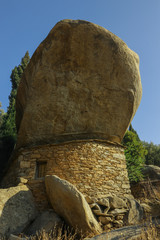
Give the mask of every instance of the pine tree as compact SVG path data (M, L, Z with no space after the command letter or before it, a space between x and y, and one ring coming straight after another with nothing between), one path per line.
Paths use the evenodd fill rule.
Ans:
M1 109L2 105L0 101L0 128L2 124L2 121L4 113L3 109L2 108Z
M0 136L16 136L16 132L15 115L16 111L15 110L15 104L17 92L18 87L24 70L29 62L30 59L28 50L23 58L22 57L21 64L17 66L13 69L11 74L10 79L12 85L11 92L9 96L9 105L7 109L7 113L3 115L2 123L0 127Z

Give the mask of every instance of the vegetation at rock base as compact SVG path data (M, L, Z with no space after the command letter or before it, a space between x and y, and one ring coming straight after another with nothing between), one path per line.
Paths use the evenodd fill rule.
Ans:
M23 58L22 57L21 64L17 66L13 69L11 74L10 79L12 85L11 90L11 92L9 96L9 105L5 114L0 109L0 137L9 136L16 136L16 132L15 115L16 111L15 110L15 104L18 86L22 75L24 70L29 62L30 59L28 50Z
M123 139L122 144L126 147L125 152L126 159L127 163L127 166L129 177L130 182L137 182L143 179L143 177L142 170L144 165L153 165L160 166L160 145L156 145L151 142L152 143L144 142L146 141L141 141L137 133L132 126L131 124L129 128L129 129L126 133Z
M15 108L15 104L18 86L20 82L20 80L24 70L29 62L30 59L28 51L27 51L25 55L22 59L20 64L13 69L11 74L10 79L12 85L11 90L11 92L9 96L9 105L5 114L3 110L0 102L0 181L2 177L4 168L7 164L8 160L13 149L16 141L17 134L16 130L15 117L16 112Z
M4 113L4 110L2 109L2 105L0 101L0 127L2 124L3 117Z
M150 143L143 141L142 143L145 148L146 148L147 152L146 156L145 157L145 163L148 165L155 165L160 167L160 145L156 145L151 142L152 143Z
M123 141L124 146L126 147L125 152L126 159L128 172L130 182L136 182L142 179L143 178L142 169L145 163L145 155L147 154L147 150L146 149L141 142L137 133L133 128L132 125L131 125L125 135Z

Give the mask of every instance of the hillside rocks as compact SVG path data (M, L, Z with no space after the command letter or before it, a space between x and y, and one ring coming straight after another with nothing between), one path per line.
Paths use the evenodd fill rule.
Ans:
M122 198L115 196L106 196L105 198L93 199L87 196L86 199L88 202L93 213L104 231L108 231L111 229L119 228L123 226L132 224L136 224L140 223L144 216L143 213L143 208L136 200L127 198ZM103 203L105 202L106 204Z
M74 228L78 227L77 228L83 232L94 232L93 229L94 229L96 233L100 232L100 225L104 231L107 231L114 228L119 228L126 225L134 224L138 224L143 218L143 208L137 201L133 199L125 198L114 196L108 196L101 198L94 199L88 196L84 200L84 196L71 184L65 180L63 180L54 175L55 176L46 176L45 180L46 186L47 194L54 210L58 215L62 217L65 221L67 223Z
M147 179L149 178L151 180L160 180L160 167L153 165L147 165L142 169L143 175L144 173L144 178Z
M135 224L140 223L141 220L143 219L144 215L143 216L144 211L143 207L134 199L128 199L129 209L126 220L127 220L126 223L127 221L127 225L131 225Z
M61 227L62 227L63 223L62 219L51 209L44 211L41 214L40 212L36 218L27 229L25 232L25 234L30 235L36 235L36 232L41 232L42 230L42 229L47 233L48 233L52 230L57 231L55 230Z
M3 234L8 236L12 233L14 234L18 234L23 231L26 226L29 225L32 220L36 217L37 213L36 206L35 206L33 197L30 190L29 190L27 186L21 185L23 186L19 186L6 189L0 189L0 238Z
M85 234L88 233L94 233L96 234L101 232L101 228L98 223L94 217L90 208L87 202L82 194L70 183L57 177L58 176L46 176L45 179L46 189L49 199L54 210L57 214L65 220L65 222L75 229L78 229L78 231L83 231L81 232Z
M130 123L137 109L141 99L142 91L139 70L139 59L137 54L130 50L122 40L107 30L95 24L86 21L78 20L63 20L56 24L47 37L38 47L30 61L22 77L17 94L16 111L16 121L18 132L18 138L17 147L57 142L65 140L82 139L106 139L111 141L120 143L126 130Z

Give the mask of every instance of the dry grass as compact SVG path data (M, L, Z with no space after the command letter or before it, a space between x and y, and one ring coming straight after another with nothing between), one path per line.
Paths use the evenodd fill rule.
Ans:
M52 230L48 232L47 232L44 230L41 231L36 233L36 234L31 236L27 236L23 234L18 234L20 235L16 236L22 239L29 240L83 240L85 238L82 234L77 231L66 228L63 226L64 227L60 227L57 229L56 227ZM8 238L6 237L2 237L1 235L0 240L8 240Z
M84 239L84 237L81 233L76 230L71 229L65 226L61 226L63 227L56 228L56 227L52 230L48 232L47 232L44 230L41 231L36 233L36 235L27 237L25 235L25 239L30 240L80 240Z
M140 235L136 237L133 237L129 240L160 240L160 225L158 225L156 226L151 223L150 224L147 228L145 228L143 229Z

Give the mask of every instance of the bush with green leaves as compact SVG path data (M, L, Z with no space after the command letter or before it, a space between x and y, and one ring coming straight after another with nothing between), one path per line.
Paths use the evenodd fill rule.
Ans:
M7 109L7 111L5 114L1 107L1 102L0 105L0 180L1 180L8 165L10 156L14 148L14 146L16 142L17 133L16 129L15 116L16 112L15 108L15 104L18 86L20 82L20 80L24 70L26 67L30 59L28 51L27 51L25 55L21 60L21 64L17 66L13 69L11 74L10 79L12 85L11 92L9 96L9 105Z
M147 153L147 151L140 140L135 130L132 130L130 127L130 130L126 132L125 137L124 135L123 143L125 147L125 153L127 166L128 174L130 182L137 182L143 179L142 169L145 163L145 156Z
M145 160L146 165L155 165L160 167L160 145L157 145L152 142L148 143L149 142L144 142L144 141L142 142L144 147L147 149L147 153L145 157L146 161Z
M15 137L17 133L16 131L15 116L16 112L15 108L15 104L18 86L19 86L20 80L24 70L29 62L30 59L28 51L27 51L25 55L22 59L20 64L13 69L11 74L10 79L12 85L11 92L9 96L9 105L7 109L7 112L2 114L0 109L0 137L9 136L13 136Z

